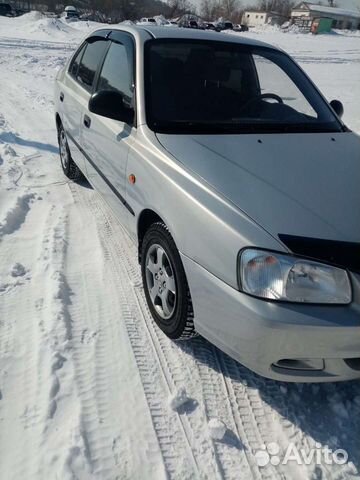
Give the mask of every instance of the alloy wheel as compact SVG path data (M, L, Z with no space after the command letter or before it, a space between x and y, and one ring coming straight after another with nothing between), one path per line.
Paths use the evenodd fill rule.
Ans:
M145 268L146 266L146 282L151 301L159 316L165 320L170 319L175 310L177 297L176 288L176 282L173 267L163 247L157 244L153 244L149 248L146 255Z

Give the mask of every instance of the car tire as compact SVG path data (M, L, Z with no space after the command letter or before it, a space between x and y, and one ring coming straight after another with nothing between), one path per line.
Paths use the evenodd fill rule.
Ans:
M174 241L168 229L164 223L158 222L151 225L145 234L141 248L141 268L143 285L148 306L154 320L161 330L171 339L188 339L197 335L194 326L194 314L190 292L185 273L179 253Z
M58 127L58 137L60 160L62 169L64 173L69 179L73 180L77 180L82 177L82 173L73 160L71 156L70 150L68 144L65 131L61 123Z

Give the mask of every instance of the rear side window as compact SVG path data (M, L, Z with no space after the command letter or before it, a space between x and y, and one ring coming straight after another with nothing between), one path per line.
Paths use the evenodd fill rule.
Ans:
M122 94L124 99L124 103L129 107L132 107L133 93L133 66L132 49L120 43L112 43L109 49L100 74L97 90L114 90Z
M84 44L72 61L72 62L69 69L70 74L76 78L78 73L78 70L81 58L83 54L87 44Z
M93 42L86 45L86 48L81 60L78 71L77 78L89 91L93 85L96 72L99 65L101 61L107 45L108 45L106 40L98 40Z

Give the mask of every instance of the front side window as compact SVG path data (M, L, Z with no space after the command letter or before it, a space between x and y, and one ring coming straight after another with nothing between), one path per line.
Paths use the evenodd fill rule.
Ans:
M107 46L107 41L104 39L100 39L87 44L86 49L81 60L78 71L77 78L89 91L93 85L94 80L97 69L102 59L104 53Z
M227 133L300 132L341 131L341 125L328 106L311 83L299 68L286 54L266 47L260 47L221 42L197 40L160 39L147 42L145 49L145 94L147 123L152 130L160 132L185 133Z
M129 107L133 107L132 103L133 101L133 64L132 51L126 45L119 43L111 43L100 74L97 89L98 91L105 90L114 90L123 95L125 105Z

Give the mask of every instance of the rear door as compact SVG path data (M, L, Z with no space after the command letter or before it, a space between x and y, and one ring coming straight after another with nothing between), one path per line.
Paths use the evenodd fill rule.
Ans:
M63 115L62 116L63 124L66 132L70 150L73 159L80 169L86 174L86 168L84 156L81 152L82 139L81 138L81 125L84 113L87 109L92 90L94 85L95 75L105 53L108 43L106 37L107 31L103 31L87 39L79 49L70 64L68 71L65 76L59 92Z
M83 147L87 157L87 176L96 189L101 193L112 208L123 225L127 226L127 215L130 208L125 201L126 193L126 167L129 147L133 141L136 130L134 123L128 124L120 121L107 118L87 111L84 115L84 120L82 127ZM105 59L98 74L94 91L114 90L122 94L125 104L129 107L134 108L135 102L134 76L135 54L135 43L131 35L124 32L115 31L109 37L110 44L107 51Z

